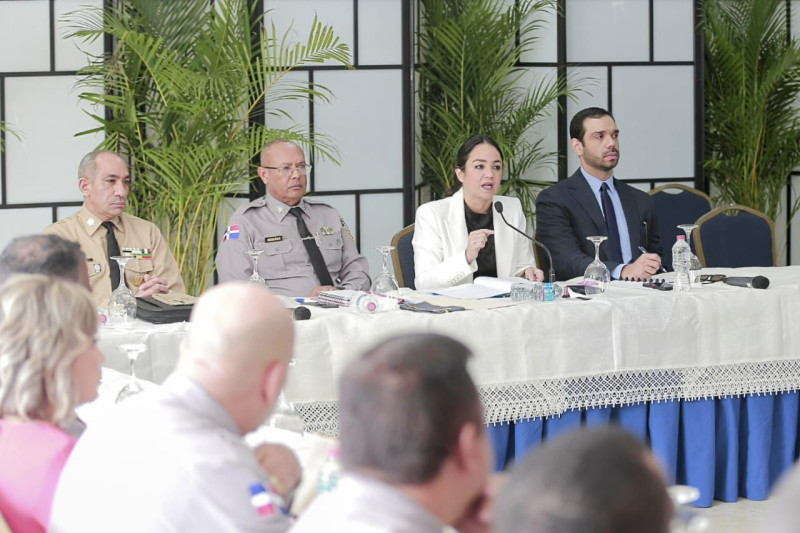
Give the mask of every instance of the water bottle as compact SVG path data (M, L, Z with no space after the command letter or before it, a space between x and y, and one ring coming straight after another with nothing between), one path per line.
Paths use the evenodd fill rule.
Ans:
M690 285L693 289L701 287L701 265L698 257L694 253L690 253L690 266L689 270L690 278Z
M524 301L528 300L537 301L553 301L559 298L563 295L563 288L559 285L555 283L529 282L531 283L515 283L511 285L510 296L513 301Z
M368 314L389 311L399 309L399 305L396 299L368 293L359 293L351 301L350 306L354 308L357 312Z
M332 448L328 451L328 455L320 470L317 486L317 493L321 494L333 491L338 484L341 468L339 460L339 448Z
M675 280L673 286L673 290L678 291L689 291L691 287L690 273L691 257L692 253L690 248L685 239L685 235L678 235L677 240L672 249L673 268L675 273Z

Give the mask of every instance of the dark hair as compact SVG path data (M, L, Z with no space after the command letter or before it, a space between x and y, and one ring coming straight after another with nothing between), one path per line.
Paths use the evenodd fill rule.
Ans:
M589 107L580 111L574 115L570 123L570 137L583 142L583 138L585 134L585 130L584 123L587 118L601 118L605 116L608 116L614 119L613 115L605 109L597 107Z
M598 429L579 430L548 444L534 452L515 468L498 502L495 520L495 533L667 533L672 512L672 505L666 490L665 482L657 470L655 460L642 443L619 428L606 427Z
M48 234L36 234L13 239L0 254L0 286L12 275L21 273L40 274L80 282L81 278L80 264L85 260L84 254L77 243L62 238L56 235Z
M471 423L483 430L482 410L477 390L465 367L471 352L462 344L447 337L435 334L413 334L391 338L374 347L348 366L341 377L339 397L341 448L341 460L346 469L365 470L392 483L422 484L434 478L447 458L457 445L460 431L465 424Z
M504 158L502 150L495 140L485 135L476 135L471 137L464 142L459 149L456 156L456 168L462 168L466 165L469 155L475 147L481 144L489 144L499 151L501 162Z

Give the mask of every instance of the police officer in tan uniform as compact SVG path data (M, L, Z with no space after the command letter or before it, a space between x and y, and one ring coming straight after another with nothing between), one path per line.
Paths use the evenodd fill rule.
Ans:
M124 212L131 183L131 178L126 163L118 154L108 151L95 151L84 156L79 166L79 188L84 198L84 204L79 212L45 228L44 233L54 234L78 243L85 254L94 298L99 305L107 304L113 288L113 280L118 280L118 273L112 273L111 269L119 270L116 261L109 265L109 230L113 231L113 237L121 254L135 256L126 264L126 283L137 297L149 297L156 293L185 292L185 287L176 262L160 231L154 224Z
M253 272L253 263L246 251L250 249L263 250L258 259L258 271L274 293L289 296L316 296L319 292L338 288L364 290L369 288L368 261L358 252L352 235L336 209L326 204L309 201L303 198L306 192L308 166L302 149L291 141L278 140L270 143L263 149L258 174L267 187L267 195L237 210L231 218L216 257L216 263L220 281L247 280Z

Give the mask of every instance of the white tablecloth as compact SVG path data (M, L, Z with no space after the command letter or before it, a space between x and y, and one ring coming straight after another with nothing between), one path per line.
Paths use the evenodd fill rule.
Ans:
M522 303L492 310L476 310L437 315L399 311L363 316L346 310L312 308L312 319L296 323L296 365L291 369L286 389L287 398L296 403L312 431L336 432L336 382L345 365L363 351L386 337L407 332L436 332L449 335L467 344L475 355L469 368L482 393L488 423L558 414L572 408L663 400L785 391L800 388L800 329L794 325L800 314L800 266L767 269L710 269L703 272L742 276L765 275L772 281L768 290L745 289L716 284L687 293L611 287L607 293L590 301L567 300L545 303ZM175 363L182 326L150 326L146 342L151 348L140 363L160 383ZM101 332L101 346L118 343L118 332Z

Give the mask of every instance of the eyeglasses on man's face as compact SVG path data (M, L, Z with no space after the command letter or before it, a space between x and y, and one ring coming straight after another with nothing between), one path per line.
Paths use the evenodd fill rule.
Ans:
M290 177L296 170L299 176L305 176L311 169L313 165L307 164L302 164L294 167L288 166L274 167L270 167L266 166L261 168L274 170L278 171L282 177Z

